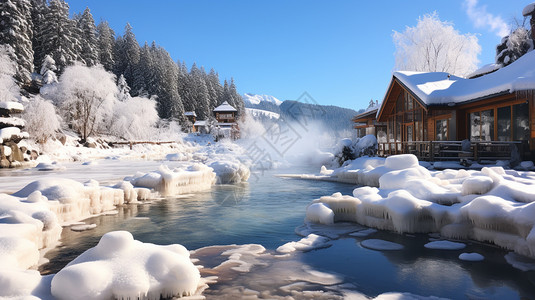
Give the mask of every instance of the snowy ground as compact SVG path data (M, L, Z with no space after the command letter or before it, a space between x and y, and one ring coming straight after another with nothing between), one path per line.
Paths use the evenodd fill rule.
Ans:
M480 170L455 170L431 171L421 166L414 155L399 155L386 158L377 158L361 157L337 169L329 170L323 167L319 174L284 175L290 177L309 179L338 181L352 183L363 186L354 190L351 196L338 193L315 200L307 207L307 217L309 221L325 224L332 224L339 221L349 221L376 228L404 233L429 232L439 232L442 237L457 239L471 239L492 243L525 256L535 257L535 172L510 170L506 170L501 167L484 167Z

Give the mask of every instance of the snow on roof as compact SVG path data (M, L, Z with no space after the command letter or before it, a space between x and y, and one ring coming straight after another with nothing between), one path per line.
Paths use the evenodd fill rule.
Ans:
M195 116L195 117L197 116L195 112L193 111L188 111L183 114L186 116Z
M200 121L196 121L194 124L194 126L206 126L206 121L204 120L198 120Z
M226 101L224 102L213 110L215 112L237 112L237 110Z
M535 2L530 4L529 4L524 8L522 12L523 16L527 16L532 14L535 10Z
M473 72L468 75L467 78L472 78L479 77L486 74L491 73L501 68L502 67L500 64L493 63L485 65Z
M426 105L435 105L455 103L460 103L504 92L510 93L521 90L526 90L535 89L535 71L532 67L535 63L535 51L531 51L520 58L511 64L492 73L477 78L467 79L462 78L442 72L432 72L428 73L399 71L392 75L410 90Z
M21 103L9 101L7 102L0 102L0 108L6 109L9 110L16 110L23 111L24 109L23 105Z

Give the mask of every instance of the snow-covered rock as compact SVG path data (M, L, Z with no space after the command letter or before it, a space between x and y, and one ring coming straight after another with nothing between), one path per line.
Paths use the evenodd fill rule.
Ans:
M194 294L199 284L200 274L198 270L189 259L189 253L186 248L178 244L162 246L136 241L130 233L125 231L108 232L102 237L97 246L86 251L57 273L52 280L51 285L52 295L59 299L158 299L176 296L188 296Z

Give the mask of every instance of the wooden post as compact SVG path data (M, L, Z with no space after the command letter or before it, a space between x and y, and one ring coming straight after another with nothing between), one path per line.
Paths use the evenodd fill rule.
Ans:
M433 142L431 141L429 141L429 157L430 161L434 161L434 151Z
M474 160L477 161L479 156L478 151L478 143L475 143L474 146L474 151L473 149L474 155Z

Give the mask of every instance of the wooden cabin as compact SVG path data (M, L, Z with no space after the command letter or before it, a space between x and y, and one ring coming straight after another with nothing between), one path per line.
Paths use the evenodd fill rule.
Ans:
M535 64L535 51L531 51L511 64L496 71L473 79L465 79L441 72L422 73L418 72L394 72L384 99L380 107L374 116L372 111L354 117L356 129L365 128L368 133L372 127L378 137L379 155L410 153L416 154L421 159L439 160L444 159L510 159L512 153L517 152L525 159L532 159L535 152L535 103L534 99L535 75L532 69ZM386 130L386 138L381 134Z
M220 105L213 110L214 116L217 122L216 127L217 132L215 134L216 138L227 137L234 139L239 139L239 127L237 123L237 109L232 106L226 101Z
M195 125L196 121L196 119L197 115L196 115L195 111L188 111L184 113L184 114L189 122L192 124L191 131L192 132L197 132L197 129Z

